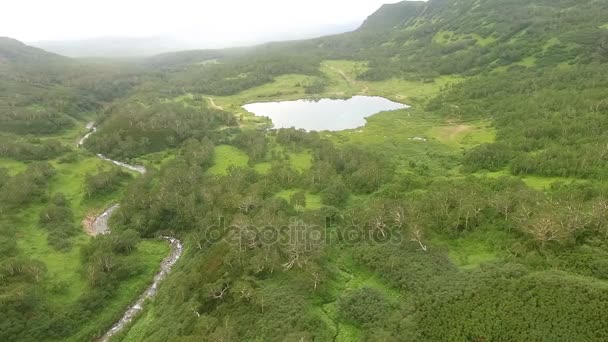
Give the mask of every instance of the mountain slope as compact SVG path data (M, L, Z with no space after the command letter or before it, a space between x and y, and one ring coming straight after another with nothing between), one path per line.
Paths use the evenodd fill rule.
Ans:
M354 32L311 40L268 44L223 55L200 50L162 56L162 68L150 67L167 78L161 89L172 94L216 95L236 110L246 101L273 101L301 95L302 80L320 82L332 89L312 92L315 97L352 95L352 90L342 85L365 81L382 89L404 83L410 88L434 87L434 97L416 99L408 113L376 114L360 129L335 134L282 130L271 133L268 141L259 130L245 130L220 143L252 152L249 164L227 169L225 175L202 176L187 158L161 169L161 182L147 181L127 194L120 224L142 231L181 230L194 241L177 276L170 278L149 311L126 336L127 341L201 340L278 341L488 341L574 340L601 341L608 339L608 324L599 314L608 308L605 266L608 262L607 218L608 130L605 2L588 0L431 0L426 3L405 3L382 7ZM314 234L314 227L326 227L323 243L298 245L297 241L264 243L256 227L271 225L288 238L291 231ZM492 128L471 145L456 144L446 153L433 133L437 129L455 136L477 124ZM312 150L312 167L301 172L289 167L291 155L265 158L266 148L294 153ZM228 227L224 241L204 239L211 232L216 233L218 219ZM296 208L311 195L321 196L323 208ZM407 126L417 126L423 121L421 132L430 139L409 140ZM416 152L403 161L390 154L400 149ZM267 174L254 167L260 161L273 163ZM284 202L276 192L297 191ZM327 76L328 69L344 66L353 70L334 70L335 78ZM395 237L397 241L378 241L367 236ZM347 242L350 232L360 238ZM370 88L360 93L379 95Z
M132 67L116 62L85 62L72 59L29 46L10 38L2 37L0 41L0 132L23 134L42 134L55 133L69 128L84 115L99 108L101 103L122 95L136 83L137 79Z
M386 4L381 6L376 12L371 15L364 21L359 30L390 30L402 25L408 20L421 14L426 8L425 2L421 1L405 1L392 4Z
M44 51L44 50L28 46L19 41L6 37L0 37L0 78L16 79L27 76L30 81L53 82L55 78L60 77L69 71L72 64L68 58Z
M369 70L360 77L369 80L382 80L395 77L417 80L423 79L431 80L441 75L475 75L502 67L516 66L537 67L552 67L565 64L584 64L608 61L608 30L604 28L608 11L608 4L595 0L574 1L570 0L542 1L514 0L503 1L487 0L431 0L427 2L405 2L383 6L366 20L361 27L353 32L309 40L268 44L246 49L235 49L230 58L241 55L248 62L254 59L263 60L269 56L286 58L308 56L310 64L315 65L322 59L353 59L369 62ZM208 59L228 57L219 52L189 51L190 61L181 59L179 68L193 71L207 66L196 64ZM167 54L163 56L165 68L170 68L172 56L186 56L183 52L178 54ZM235 75L226 73L227 78Z
M0 243L0 252L12 258L0 264L0 289L16 289L0 307L0 335L5 340L83 340L72 334L85 326L88 338L102 335L108 320L94 317L142 266L119 261L134 246L122 246L121 232L148 239L170 234L185 242L184 254L139 318L117 341L470 341L608 341L608 322L601 313L608 311L608 118L606 50L606 1L583 0L432 0L383 6L354 32L309 40L273 43L248 48L178 52L138 60L138 66L84 64L83 74L65 72L46 84L30 84L25 77L14 81L16 92L6 91L0 129L38 138L59 131L36 127L53 113L74 123L87 108L63 111L64 105L93 99L98 130L72 160L47 156L67 180L48 186L38 172L10 177L0 168L0 206L33 179L35 200L49 205L48 213L66 200L47 200L45 194L67 189L72 207L99 206L118 199L122 204L111 221L113 233L92 241L82 252L74 275L87 290L68 311L41 308L35 292L62 299L68 283L32 282L43 270L29 265L21 275L11 234ZM410 109L373 114L364 127L340 132L307 132L295 129L267 130L268 121L244 112L244 103L306 98L345 97L364 94L408 102ZM90 163L87 150L123 159L135 158L151 171L124 186L103 171L91 176L75 165ZM21 212L7 205L0 212L16 213L5 226L21 228ZM45 213L34 207L33 222L45 221ZM103 194L108 186L117 190L110 198ZM24 283L31 291L5 285ZM102 195L91 201L84 192Z

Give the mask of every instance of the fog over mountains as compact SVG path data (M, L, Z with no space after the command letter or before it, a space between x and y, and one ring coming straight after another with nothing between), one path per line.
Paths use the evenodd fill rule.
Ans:
M267 42L304 39L347 32L355 29L362 23L358 22L345 23L326 26L304 28L282 32L277 32L262 34L245 32L236 37L227 39L223 37L193 35L189 33L141 37L102 37L74 40L55 40L28 42L28 44L51 52L70 57L135 57L146 56L175 51L198 49L219 49L228 47L253 45Z

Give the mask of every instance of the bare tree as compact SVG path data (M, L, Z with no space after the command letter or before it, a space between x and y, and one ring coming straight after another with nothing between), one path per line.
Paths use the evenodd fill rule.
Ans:
M212 289L211 297L215 299L223 299L224 295L225 295L227 290L229 289L230 285L225 283L222 283L220 287L213 290Z
M422 229L418 228L416 228L410 232L410 240L418 243L422 250L426 252L427 250L427 246L422 243L423 234Z
M531 221L524 226L526 233L530 235L540 246L542 249L549 241L557 241L563 238L563 233L559 224L549 217L545 216L542 216L531 220Z
M384 216L381 214L372 218L370 224L372 231L376 232L380 232L383 238L386 237L387 232L386 234L387 224L385 223Z
M597 230L604 233L606 238L608 238L608 200L602 199L593 204L592 211L592 215L593 223Z

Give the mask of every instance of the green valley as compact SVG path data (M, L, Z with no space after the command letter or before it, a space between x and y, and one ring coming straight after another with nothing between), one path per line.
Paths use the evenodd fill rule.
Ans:
M608 2L595 0L409 0L380 7L355 31L316 38L270 43L241 48L184 51L126 59L75 59L56 55L8 38L0 38L0 341L88 341L108 336L111 341L607 341L608 323L602 315L608 308L608 34ZM248 112L243 106L254 103L333 99L347 101L360 96L387 99L410 108L373 112L363 126L340 130L307 131L299 127L275 128L271 119ZM139 312L114 332L111 328L161 274ZM109 233L96 235L91 227L114 204L121 205L107 218ZM167 238L183 242L183 250L168 267L166 257L175 252ZM332 118L348 115L335 108Z

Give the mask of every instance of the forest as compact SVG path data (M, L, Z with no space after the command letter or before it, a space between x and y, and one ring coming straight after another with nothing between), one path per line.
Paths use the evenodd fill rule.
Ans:
M181 240L184 253L132 321L110 338L114 341L608 341L608 249L608 2L594 0L428 0L384 5L353 32L318 38L220 50L193 50L125 60L70 59L35 48L9 38L0 38L0 341L84 341L101 339L154 280L170 250L166 236ZM253 115L242 108L245 104L299 99L348 98L358 95L380 96L412 107L368 116L364 127L336 132L273 127L270 119ZM94 235L90 227L114 205L118 205L109 219L110 234ZM145 173L123 167L141 165Z

